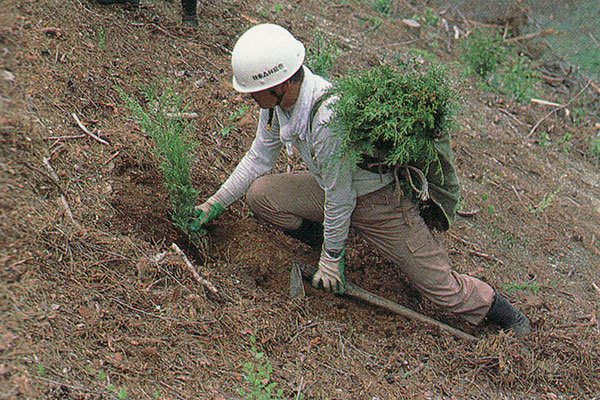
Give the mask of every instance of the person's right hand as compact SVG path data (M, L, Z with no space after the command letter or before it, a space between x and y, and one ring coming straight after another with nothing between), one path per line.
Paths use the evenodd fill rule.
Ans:
M200 231L209 223L215 219L223 213L225 209L221 204L217 202L212 202L210 199L195 207L195 211L196 217L191 221L190 226L190 230L194 232Z

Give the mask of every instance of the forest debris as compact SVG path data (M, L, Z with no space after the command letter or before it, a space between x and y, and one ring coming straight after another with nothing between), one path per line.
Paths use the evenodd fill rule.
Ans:
M592 285L598 294L600 295L600 287L599 287L594 283L592 281Z
M2 70L2 71L0 74L1 78L11 83L15 83L16 78L14 74L11 72L7 70Z
M94 134L94 133L89 131L83 124L75 113L73 113L72 116L76 122L79 127L88 135L92 138L100 143L107 145L110 145L110 143Z
M53 136L42 138L42 140L62 140L77 139L86 137L86 135L70 135L66 136Z
M589 83L592 88L599 94L600 94L600 86L596 84L593 80L592 81L591 79Z
M553 109L537 122L526 137L528 138L532 136L535 131L543 121L547 119L549 116L558 111L567 107L588 88L592 82L591 78L586 85L572 98L565 104L560 106Z
M532 39L533 38L551 36L557 35L557 33L554 29L550 28L544 30L527 34L520 36L507 39L506 38L506 42L514 42Z
M62 31L60 28L54 27L47 27L41 29L41 32L49 36L60 37L62 36Z
M421 27L420 23L413 19L402 19L401 22L405 25L411 28L419 28Z
M200 114L193 112L183 112L179 113L168 113L165 115L169 118L182 119L189 120L198 119L201 117Z
M471 210L461 210L457 211L457 215L458 215L465 218L469 218L473 217L477 214L478 214L480 210L478 209L475 209Z
M435 326L451 334L455 337L471 341L479 341L480 339L474 336L424 315L403 306L388 299L368 291L352 283L347 281L344 295L362 300L370 304L378 306L409 319ZM311 281L314 272L308 265L294 262L301 271L304 278Z
M503 261L491 255L485 253L479 249L478 249L476 245L449 232L448 233L449 235L455 239L468 246L472 247L473 248L469 250L469 253L475 255L479 257L488 259L500 265L504 265Z
M172 243L171 248L181 257L185 264L188 270L196 281L208 289L216 295L218 291L214 285L203 277L201 277L194 266L185 254L179 247L176 243Z
M545 100L533 98L531 98L530 102L538 104L543 105L558 107L562 107L562 104L557 103Z
M51 177L56 184L60 193L60 200L63 207L72 224L78 229L82 228L76 220L75 220L70 207L68 203L64 194L64 190L60 184L60 181L56 172L50 163L49 159L43 156L43 163L47 170L48 170Z
M120 154L120 151L118 151L116 152L104 162L104 165L107 165L109 163Z

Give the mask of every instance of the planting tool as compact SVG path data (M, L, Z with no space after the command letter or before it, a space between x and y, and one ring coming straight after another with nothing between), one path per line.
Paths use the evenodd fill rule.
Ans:
M472 335L414 311L390 300L366 290L348 281L347 280L344 295L359 299L371 304L385 309L400 315L409 319L418 321L435 326L451 334L455 337L471 341L479 341L480 339ZM292 277L299 270L304 278L311 281L314 274L316 272L314 268L305 264L297 262L293 262L291 267L292 271ZM297 279L292 279L291 284L290 293L304 293L302 281ZM302 288L297 287L302 285Z

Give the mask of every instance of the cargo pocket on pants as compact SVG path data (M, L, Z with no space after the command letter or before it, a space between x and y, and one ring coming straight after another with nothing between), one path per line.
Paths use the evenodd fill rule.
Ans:
M433 258L442 256L443 252L439 243L433 236L429 229L425 226L422 226L421 228L410 233L406 241L407 246L414 258L422 259Z

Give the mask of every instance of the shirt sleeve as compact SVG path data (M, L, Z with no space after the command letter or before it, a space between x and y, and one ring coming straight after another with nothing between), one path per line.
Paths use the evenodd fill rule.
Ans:
M269 110L262 109L261 112L256 136L250 148L246 153L227 180L211 198L212 202L217 202L226 207L245 195L251 184L259 177L270 171L273 167L281 151L282 144L279 138L279 127L275 119L272 127L268 127Z
M354 169L348 159L339 152L340 141L323 122L329 118L330 111L321 106L321 110L315 115L313 130L311 135L314 152L313 158L315 165L320 172L321 180L321 185L325 193L324 214L324 247L329 250L339 250L343 249L348 236L352 213L355 207L357 194L353 184Z

